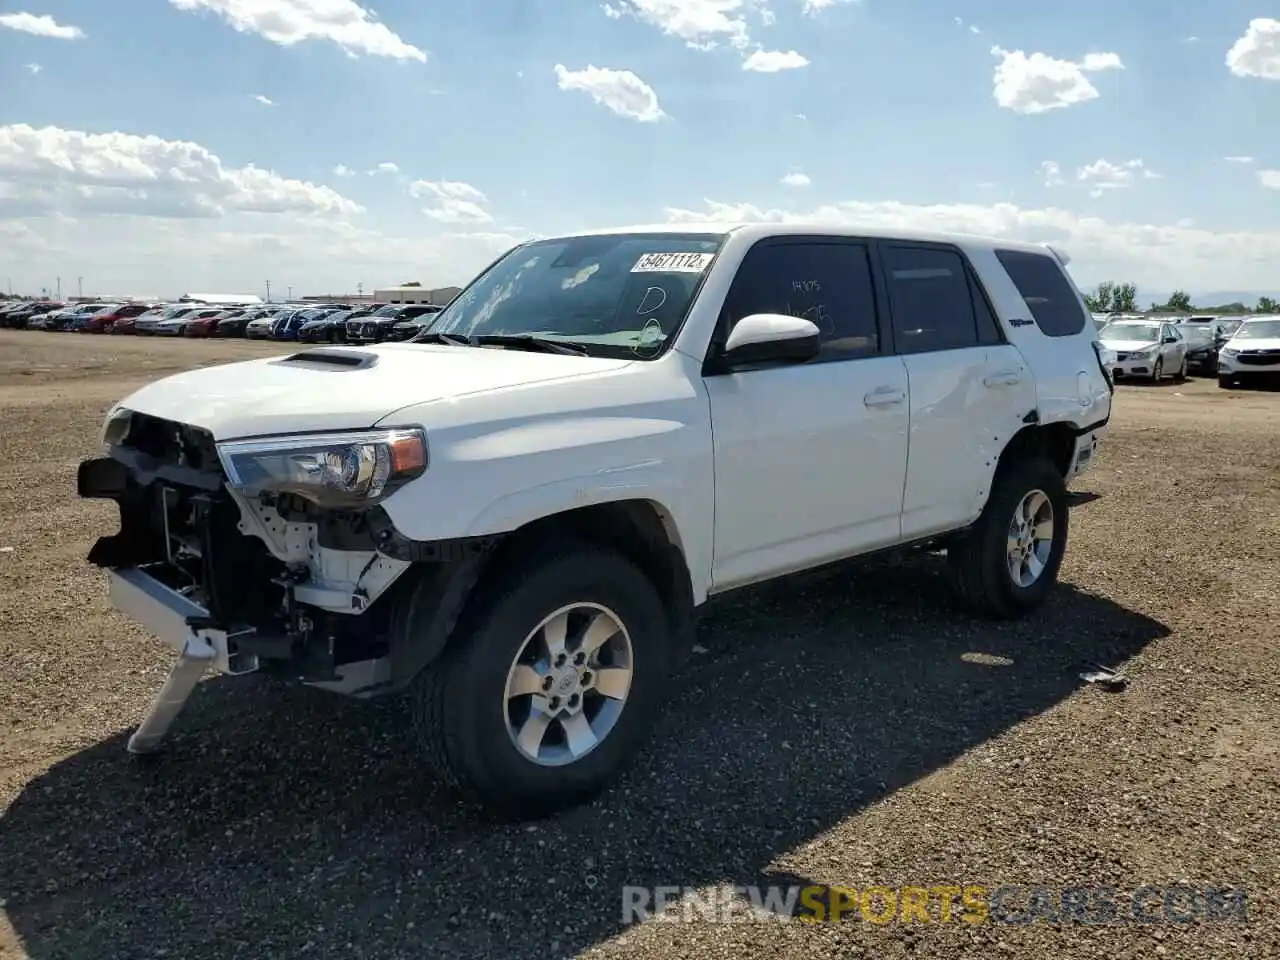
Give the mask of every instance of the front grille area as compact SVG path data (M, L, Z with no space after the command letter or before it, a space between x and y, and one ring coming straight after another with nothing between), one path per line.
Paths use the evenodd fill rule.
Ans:
M137 451L165 466L181 467L203 472L216 473L221 480L223 476L213 437L207 430L135 412L130 418L129 428L121 443L125 449Z
M1273 365L1280 364L1280 350L1260 350L1254 351L1241 352L1237 358L1241 364L1254 365Z

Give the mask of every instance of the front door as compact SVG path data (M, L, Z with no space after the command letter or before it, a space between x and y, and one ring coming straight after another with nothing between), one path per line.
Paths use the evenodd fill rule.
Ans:
M720 327L710 349L714 352L737 320L754 313L782 313L809 318L823 331L822 355L808 363L756 368L707 377L715 458L715 527L713 590L718 591L895 543L900 538L900 512L906 467L909 397L904 360L888 352L867 244L833 237L764 239L748 252L726 299Z

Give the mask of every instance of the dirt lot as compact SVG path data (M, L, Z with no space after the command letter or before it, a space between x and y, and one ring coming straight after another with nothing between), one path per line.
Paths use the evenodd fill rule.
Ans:
M0 955L44 958L489 957L941 957L1258 958L1280 955L1280 709L1280 393L1219 391L1212 383L1120 388L1113 429L1095 473L1079 482L1063 586L1041 617L998 627L961 617L950 607L933 556L836 570L719 605L700 630L700 646L647 755L600 803L534 826L495 825L461 806L417 769L400 703L353 704L310 690L278 692L254 678L206 681L179 722L169 752L150 762L131 762L123 743L163 678L171 657L106 606L103 579L82 561L92 539L115 528L112 506L75 499L74 466L93 452L106 408L142 381L197 364L279 352L279 346L146 340L0 331L0 784L6 810L0 825ZM768 922L622 925L622 885L766 884L1113 886L1126 916L1126 894L1147 884L1246 887L1250 922L893 924ZM1079 678L1092 665L1125 666L1131 686L1112 694Z

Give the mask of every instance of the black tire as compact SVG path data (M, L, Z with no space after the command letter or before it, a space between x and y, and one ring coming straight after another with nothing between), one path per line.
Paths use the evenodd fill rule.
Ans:
M541 817L586 802L602 791L629 762L649 730L671 668L672 642L669 623L658 591L643 573L618 553L583 543L561 542L528 553L479 586L441 658L419 673L410 690L416 739L429 764L459 793L507 818L522 819ZM508 673L527 636L546 617L564 606L582 602L598 603L615 612L632 639L633 675L625 705L611 732L579 760L560 766L540 766L518 750L508 731L504 698Z
M1066 548L1069 521L1066 485L1061 474L1048 457L1032 456L1004 466L998 472L984 510L972 528L948 549L948 564L957 598L968 608L977 614L998 619L1013 619L1027 614L1042 604L1054 587ZM1044 569L1038 579L1027 588L1015 583L1008 569L1007 550L1010 523L1024 496L1034 490L1044 491L1051 503L1055 523L1050 552Z
M1158 384L1160 381L1163 374L1163 357L1157 357L1153 367L1150 379L1152 384Z
M1225 377L1220 375L1218 378L1218 384L1221 389L1235 389L1235 383L1231 377Z

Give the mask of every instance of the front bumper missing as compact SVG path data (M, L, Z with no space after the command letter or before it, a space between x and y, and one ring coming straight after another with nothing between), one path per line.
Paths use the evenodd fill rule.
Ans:
M153 752L159 748L172 724L208 668L232 675L254 672L258 667L257 655L243 653L238 649L240 641L254 635L252 630L231 633L202 625L208 622L209 613L205 608L151 576L143 567L108 570L110 600L115 608L142 625L178 654L177 660L141 723L128 742L128 751L137 754Z

